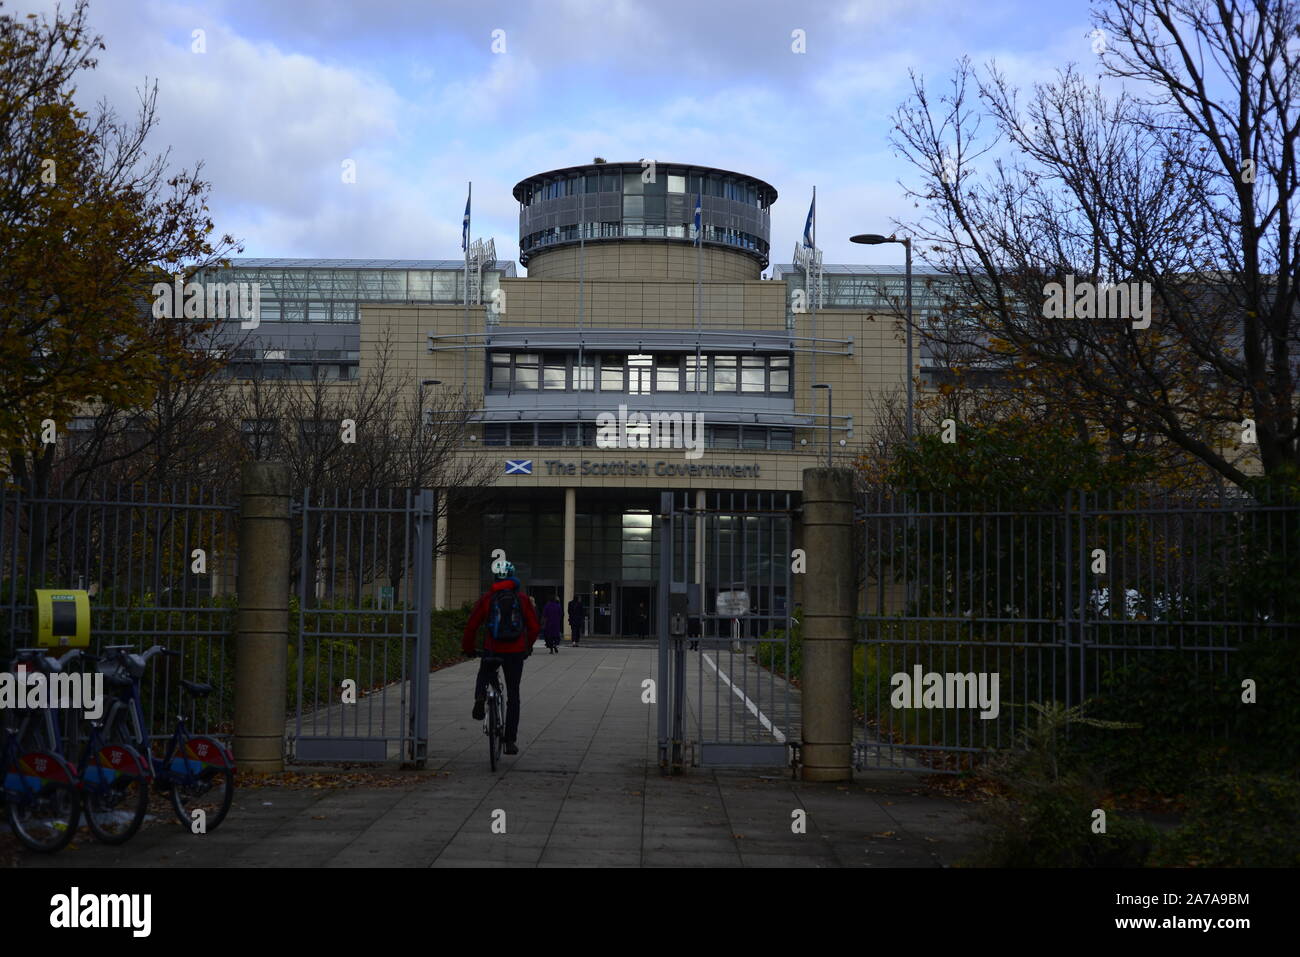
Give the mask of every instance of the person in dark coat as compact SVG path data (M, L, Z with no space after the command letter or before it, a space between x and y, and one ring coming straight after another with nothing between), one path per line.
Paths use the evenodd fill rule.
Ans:
M646 639L649 625L649 617L647 607L643 601L638 607L635 618L636 637L639 639Z
M701 636L701 622L699 616L690 616L688 620L688 637L690 640L690 650L698 650L699 646L699 640Z
M578 647L586 619L586 611L581 599L575 595L568 604L568 619L572 634L573 646Z
M551 654L558 654L558 647L562 636L563 620L563 611L557 597L552 596L542 610L542 624L544 640Z

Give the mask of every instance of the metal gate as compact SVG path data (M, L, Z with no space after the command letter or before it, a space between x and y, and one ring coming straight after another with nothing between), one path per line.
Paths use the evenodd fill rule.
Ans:
M790 493L722 492L661 493L660 542L658 731L661 768L678 772L686 762L699 766L789 766L792 744L799 740L799 699L789 682L794 603L791 557L794 512Z
M298 761L408 761L423 767L427 746L433 563L435 539L435 496L430 490L306 491L294 507L298 586L296 608L291 608L297 635L290 663L290 679L297 682L297 708L290 732L291 753Z

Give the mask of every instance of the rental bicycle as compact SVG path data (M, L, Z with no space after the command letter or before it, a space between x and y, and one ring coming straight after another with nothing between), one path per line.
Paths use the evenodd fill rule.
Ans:
M488 739L490 766L492 772L496 770L501 753L505 730L505 694L499 679L500 667L505 659L493 656L485 656L482 661L491 667L486 696L486 710L483 727Z
M77 763L70 766L76 777L86 824L94 837L104 843L115 845L129 840L141 827L148 809L149 787L152 771L150 765L134 747L124 743L109 743L103 739L101 720L87 720L88 731ZM63 744L57 721L61 709L52 704L44 710L28 712L19 725L16 737L20 743L35 744L64 757ZM20 649L14 659L16 664L44 674L48 678L66 671L68 665L78 657L93 662L96 658L75 648L59 659L45 655L43 649ZM115 675L105 675L105 684L119 692L125 679Z
M178 652L156 645L138 655L130 645L107 647L99 658L99 669L120 679L104 722L106 736L110 742L133 745L151 758L155 790L170 794L174 814L184 827L194 833L195 811L204 810L204 832L212 831L225 819L233 802L235 761L229 749L214 738L189 734L183 714L179 714L167 745L157 747L147 732L139 690L140 681L151 659L157 655L180 656ZM214 689L209 684L180 680L179 685L183 693L195 699L206 697Z
M75 772L59 754L49 750L28 750L20 743L19 724L14 718L19 712L14 710L5 711L0 746L0 768L4 768L3 796L10 828L24 845L35 851L50 853L60 850L71 841L76 832L80 813L80 793Z

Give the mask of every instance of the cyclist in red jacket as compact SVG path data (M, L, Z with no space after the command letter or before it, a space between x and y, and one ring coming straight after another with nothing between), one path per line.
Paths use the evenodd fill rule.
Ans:
M477 656L476 635L480 625L487 625L483 653L501 658L507 693L506 724L503 740L503 751L507 754L517 754L516 737L520 715L520 685L524 660L530 655L540 629L533 604L523 590L512 563L501 560L492 567L497 581L477 600L463 633L462 648L469 657ZM487 684L497 665L482 661L475 685L475 700L472 713L473 720L482 720L485 713Z

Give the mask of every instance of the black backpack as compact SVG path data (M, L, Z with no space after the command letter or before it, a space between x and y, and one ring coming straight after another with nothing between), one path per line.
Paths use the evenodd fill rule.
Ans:
M488 628L494 640L501 641L513 641L524 635L524 625L520 599L516 589L507 587L496 592L492 597Z

